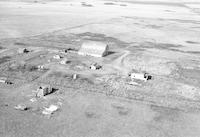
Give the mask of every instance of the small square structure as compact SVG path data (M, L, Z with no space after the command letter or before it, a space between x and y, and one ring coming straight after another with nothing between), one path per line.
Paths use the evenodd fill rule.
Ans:
M52 93L52 87L49 85L42 85L37 89L36 96L38 97L42 97L47 95L51 93Z
M0 77L0 83L6 83L7 79L6 77Z
M37 66L38 70L44 70L45 69L43 65L39 65Z
M69 63L69 60L66 58L64 58L61 62L60 60L60 64L64 64L62 65Z
M61 56L59 55L54 55L53 58L56 59L61 59Z
M17 50L19 51L18 52L19 54L31 52L27 49L25 48L21 48Z
M87 55L97 57L102 57L108 54L108 45L105 43L97 41L87 41L83 42L83 43L79 51L78 52L79 55L85 55L85 56Z
M74 80L77 79L77 74L73 74L72 77Z
M95 70L97 70L102 68L103 67L97 64L98 63L94 63L90 65L90 69Z

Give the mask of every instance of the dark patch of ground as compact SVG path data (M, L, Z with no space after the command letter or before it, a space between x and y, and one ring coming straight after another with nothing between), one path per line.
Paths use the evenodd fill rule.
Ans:
M9 46L17 43L17 46L22 46L26 45L28 48L28 46L32 46L39 47L37 46L43 47L60 48L71 48L69 47L73 45L73 48L79 47L81 45L80 42L79 37L73 34L58 34L58 32L52 32L54 33L49 33L35 36L31 37L17 38L4 39L2 42L3 45L7 45Z
M48 70L43 70L39 71L36 66L29 64L22 64L18 63L20 64L14 62L10 62L6 64L1 68L0 75L2 76L11 78L16 79L29 81L29 82L34 80L40 77L41 75L46 73L47 71Z
M90 111L86 111L85 114L86 117L89 118L98 118L100 116L98 115L94 112Z
M186 6L182 3L177 3L179 2L175 3L167 2L153 1L126 1L126 2L134 4L139 4L150 5L154 4L152 5L162 5L173 6L177 7L175 6L182 7L188 7Z
M146 25L146 27L153 28L154 29L158 29L163 27L164 26L152 25Z
M129 109L123 106L115 105L113 103L112 107L117 110L119 115L121 116L128 115L130 111Z
M1 57L0 60L0 64L2 64L6 62L10 61L11 57L9 56L3 56L5 57Z
M47 76L49 77L53 78L51 77L64 78L72 78L72 74L68 74L63 72L57 71L55 71L51 73Z
M186 41L186 43L193 44L199 44L199 42L191 41Z
M20 38L16 39L15 38L11 39L7 39L2 42L2 44L7 45L11 45L16 44L22 46L26 45L27 47L29 46L33 46L38 47L38 45L41 47L61 48L72 48L78 50L83 42L85 40L89 40L100 41L104 42L108 44L110 49L126 48L130 43L125 42L113 37L110 37L103 34L98 33L84 32L86 33L75 34L64 32L68 30L60 30L62 31L58 31L50 33L40 35L31 37Z
M120 6L128 6L125 4L120 4Z
M107 3L104 3L104 5L118 5L115 3L109 2L105 2Z
M187 51L186 53L196 54L200 54L200 52L198 51Z
M131 50L131 52L139 51L143 51L147 49L156 49L165 50L169 50L178 52L182 52L185 53L185 52L174 48L178 48L183 47L183 45L179 45L167 43L156 43L147 41L145 42L139 43L135 43L137 44L135 47L134 43L130 43L134 46L131 46L127 49Z
M76 35L79 37L83 40L88 40L101 41L107 43L108 43L110 49L111 48L123 48L127 47L130 43L127 43L118 39L111 37L105 36L107 35L96 33L87 32L83 33Z
M167 12L173 12L175 11L168 10L164 10Z
M16 42L13 44L21 46L25 46L27 44L20 42Z
M186 69L180 68L178 73L179 73L181 81L185 82L183 83L189 83L187 84L193 85L199 87L200 87L199 82L200 84L200 77L199 73L200 75L200 70L194 69Z
M83 7L93 7L93 5L92 4L88 4L84 2L81 4Z
M166 108L162 107L158 107L153 105L151 105L151 109L156 112L157 112L157 114L154 118L155 121L158 122L163 122L167 120L168 121L177 122L177 121L181 119L179 119L180 115L179 117L180 110Z
M182 45L178 45L167 43L156 43L155 46L155 48L162 49L166 49L171 50L171 48L175 48L184 47Z
M17 65L10 66L8 69L8 71L22 72L24 72L29 71L27 72L37 71L37 69L38 71L37 66L22 64L15 64Z

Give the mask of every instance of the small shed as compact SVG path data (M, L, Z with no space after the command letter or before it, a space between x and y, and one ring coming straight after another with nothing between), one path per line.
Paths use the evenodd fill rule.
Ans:
M101 66L96 63L92 63L90 66L90 69L95 70L101 69L103 67Z
M56 59L61 59L61 56L59 55L54 55L53 58Z
M0 77L0 83L6 83L7 79L6 77Z
M102 57L108 54L108 45L105 43L97 41L85 41L81 46L80 50L78 52L79 55L88 55L96 57Z
M37 90L36 96L38 97L42 97L47 95L51 93L52 93L53 90L51 86L49 85L41 85Z
M9 80L7 79L9 78L4 77L0 77L0 83L10 84L14 84Z
M63 51L66 53L77 53L77 50L74 48L68 48Z
M39 65L36 67L40 70L43 70L44 68L44 66L43 65Z
M19 51L18 52L19 54L31 52L27 49L25 48L21 48L17 50Z
M61 62L60 60L60 64L64 64L62 65L69 63L69 60L66 58L64 58Z

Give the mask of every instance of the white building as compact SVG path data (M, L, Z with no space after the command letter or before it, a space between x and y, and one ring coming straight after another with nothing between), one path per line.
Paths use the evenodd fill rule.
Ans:
M130 73L129 75L131 78L132 79L136 79L141 80L146 82L148 80L152 78L152 76L146 73L132 73L134 72Z
M7 79L6 77L0 77L0 83L6 83Z
M56 59L61 59L61 56L59 55L54 55L53 58Z
M102 57L106 55L107 55L108 51L108 45L105 43L97 41L86 41L85 43L84 41L79 51L78 52L79 55L88 55L96 57Z

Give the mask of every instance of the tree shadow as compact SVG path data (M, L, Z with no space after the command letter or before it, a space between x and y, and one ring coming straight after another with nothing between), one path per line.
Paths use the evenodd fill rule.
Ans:
M52 92L50 93L54 93L60 89L56 88L52 88Z

